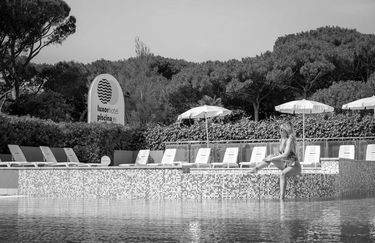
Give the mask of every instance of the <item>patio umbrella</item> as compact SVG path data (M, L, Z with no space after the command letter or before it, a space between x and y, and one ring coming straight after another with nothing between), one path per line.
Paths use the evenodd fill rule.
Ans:
M375 115L375 96L370 97L364 98L342 105L342 109L355 110L373 109L374 109L374 117Z
M303 156L304 158L305 138L305 114L321 113L326 112L333 112L334 108L328 105L319 102L302 99L303 100L298 100L289 102L279 105L275 107L276 111L278 111L283 113L298 114L302 114L303 116Z
M183 119L196 119L205 118L206 128L207 146L209 142L208 131L208 125L207 118L213 117L224 116L232 113L231 112L231 111L227 109L222 107L214 106L203 105L203 106L196 107L189 110L179 115L177 120L179 121Z

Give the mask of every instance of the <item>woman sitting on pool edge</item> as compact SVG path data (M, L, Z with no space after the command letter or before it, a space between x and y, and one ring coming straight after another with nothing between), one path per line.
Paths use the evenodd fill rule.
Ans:
M252 172L256 172L261 169L268 166L271 162L278 168L282 171L280 178L280 199L283 200L285 196L286 182L286 178L290 176L294 176L301 173L301 166L298 160L296 153L296 139L291 122L287 121L280 125L280 135L281 137L279 149L279 154L274 154L268 155L265 159L252 170Z

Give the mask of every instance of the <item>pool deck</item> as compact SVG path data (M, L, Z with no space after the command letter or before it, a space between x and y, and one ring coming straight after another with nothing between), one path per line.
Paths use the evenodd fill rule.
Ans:
M263 169L257 173L251 173L249 168L193 168L176 166L118 167L108 167L0 167L0 195L23 195L37 197L62 198L87 198L156 199L203 199L207 198L228 199L279 199L279 179L280 171L274 168ZM354 194L373 194L375 190L375 161L358 161L334 158L326 158L321 160L321 168L304 168L301 175L289 178L287 184L286 198L292 199L309 198L337 198Z

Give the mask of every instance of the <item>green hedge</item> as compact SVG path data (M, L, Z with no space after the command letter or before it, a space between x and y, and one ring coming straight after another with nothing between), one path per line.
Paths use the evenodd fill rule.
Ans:
M108 155L112 158L114 150L136 150L147 148L155 150L164 149L164 142L183 141L206 141L205 122L199 122L189 127L175 124L168 126L151 125L146 128L142 129L110 124L65 123L61 123L26 117L12 117L0 115L0 153L8 153L7 144L17 144L23 146L35 146L46 145L52 147L72 147L82 161L91 162L99 162L101 155ZM371 115L361 115L356 113L346 115L342 114L337 115L331 114L306 115L305 127L306 137L309 138L350 137L375 136L375 118ZM222 124L209 122L209 140L240 140L263 139L273 139L279 137L278 130L279 124L286 119L290 119L294 125L297 137L302 137L302 116L284 116L256 122L244 118L238 122Z
M375 136L375 120L373 115L362 115L354 112L350 114L310 114L305 116L305 134L306 138L321 138L344 137L352 137ZM263 139L272 139L279 138L278 128L280 123L287 119L293 123L297 137L302 138L302 127L303 129L302 115L289 115L256 122L246 119L240 121L235 123L220 124L216 123L209 123L209 137L210 141L217 140L240 140ZM205 123L203 121L190 127L182 127L175 125L166 127L158 126L148 128L146 132L145 137L147 146L153 149L164 149L164 142L183 141L206 141Z
M144 131L140 129L134 129L118 125L110 124L65 123L56 123L49 121L34 118L24 117L12 117L0 115L0 153L9 153L7 146L9 144L17 144L23 146L39 146L44 145L52 147L72 147L81 161L88 162L99 162L102 155L109 155L113 161L113 150L136 150L146 147L145 140L143 136Z

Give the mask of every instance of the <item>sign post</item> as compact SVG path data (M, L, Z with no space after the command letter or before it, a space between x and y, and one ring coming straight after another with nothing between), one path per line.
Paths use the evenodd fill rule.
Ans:
M125 104L123 94L121 87L116 79L112 75L108 74L99 74L93 81L90 86L88 97L88 123L97 122L102 122L120 124L124 125Z

